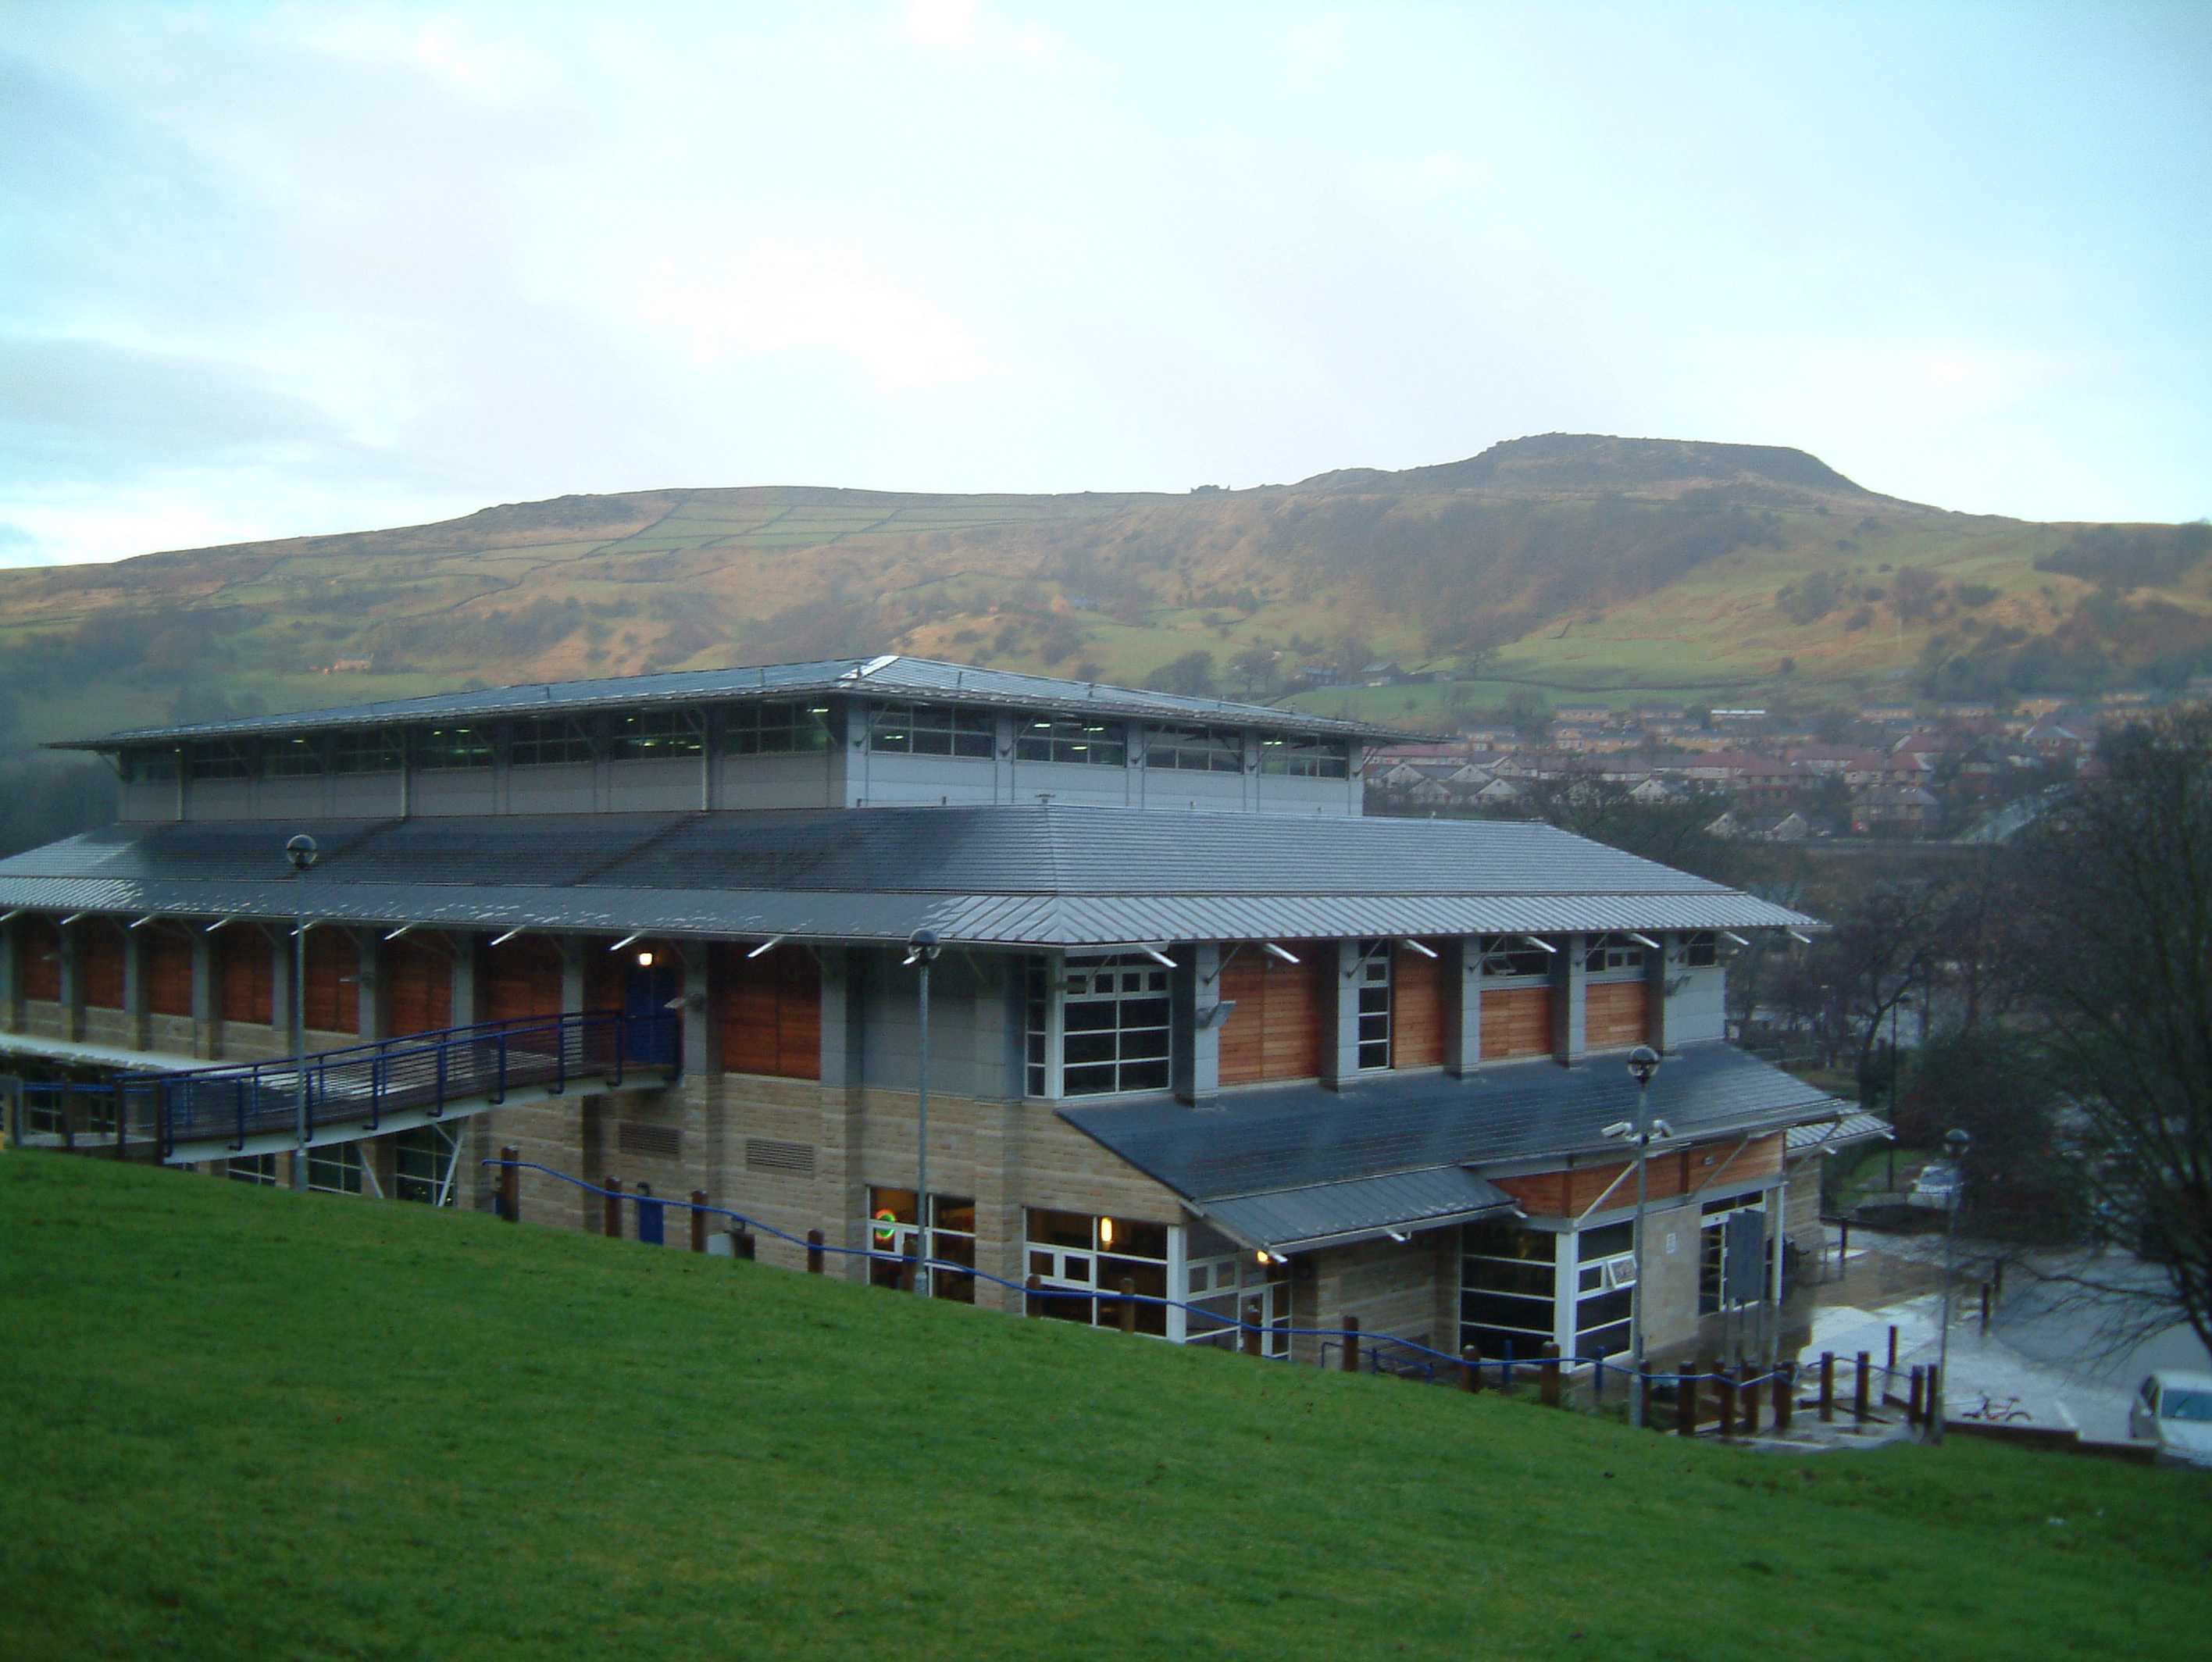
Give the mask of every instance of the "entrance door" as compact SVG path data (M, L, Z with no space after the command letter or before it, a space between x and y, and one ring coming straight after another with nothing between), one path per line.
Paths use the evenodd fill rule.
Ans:
M625 1061L662 1065L672 1064L677 1056L678 1025L666 1007L678 998L681 989L678 966L668 961L668 955L655 953L651 965L629 961L624 986L623 1012L627 1018Z

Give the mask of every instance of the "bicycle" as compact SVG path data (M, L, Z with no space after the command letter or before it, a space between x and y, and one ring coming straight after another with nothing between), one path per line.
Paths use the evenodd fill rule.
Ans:
M2007 1423L2030 1420L2032 1416L2027 1410L2020 1406L2021 1398L2015 1395L2000 1402L1984 1392L1978 1407L1961 1413L1960 1418L2000 1423Z

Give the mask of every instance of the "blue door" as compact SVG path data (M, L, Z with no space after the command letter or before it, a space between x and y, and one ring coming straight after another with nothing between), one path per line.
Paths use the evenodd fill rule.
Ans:
M637 1223L637 1239L641 1244L665 1245L665 1204L653 1198L649 1184L641 1182L635 1186Z
M657 954L651 966L631 962L627 972L624 1000L626 1044L625 1062L668 1065L675 1063L681 1019L667 1007L680 993L680 975L677 965L667 961L665 955Z

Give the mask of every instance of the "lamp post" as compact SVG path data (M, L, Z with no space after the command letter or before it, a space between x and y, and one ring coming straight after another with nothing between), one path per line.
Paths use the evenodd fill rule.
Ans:
M1953 1163L1952 1180L1947 1203L1946 1252L1936 1389L1930 1406L1930 1441L1939 1445L1943 1441L1946 1414L1945 1404L1950 1382L1948 1362L1955 1271L1956 1220L1963 1189L1963 1162L1972 1138L1964 1129L1954 1129L1946 1133L1945 1143Z
M1640 1045L1630 1052L1626 1064L1638 1085L1638 1107L1634 1133L1637 1143L1637 1195L1632 1234L1635 1283L1631 1301L1632 1362L1636 1380L1630 1392L1631 1424L1641 1428L1643 1410L1643 1378L1645 1369L1645 1324L1643 1308L1645 1262L1645 1228L1648 1184L1648 1152L1650 1132L1648 1103L1648 1086L1662 1059L1659 1052L1648 1045Z
M307 876L317 858L317 845L312 837L303 834L291 837L284 851L295 874L295 893L292 994L296 1099L296 1136L292 1186L296 1192L307 1190L310 1112L306 1057L304 992L307 933L305 892Z
M909 939L905 966L919 967L918 1066L915 1292L924 1298L931 1295L930 1271L932 1211L927 1182L928 1069L930 995L930 966L940 952L937 934L926 929L915 931Z

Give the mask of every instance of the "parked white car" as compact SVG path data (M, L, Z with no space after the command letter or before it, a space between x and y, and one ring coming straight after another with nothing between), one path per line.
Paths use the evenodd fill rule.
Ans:
M2161 1454L2199 1465L2212 1465L2212 1374L2160 1369L2143 1380L2130 1414L2130 1435L2137 1439L2155 1441Z

